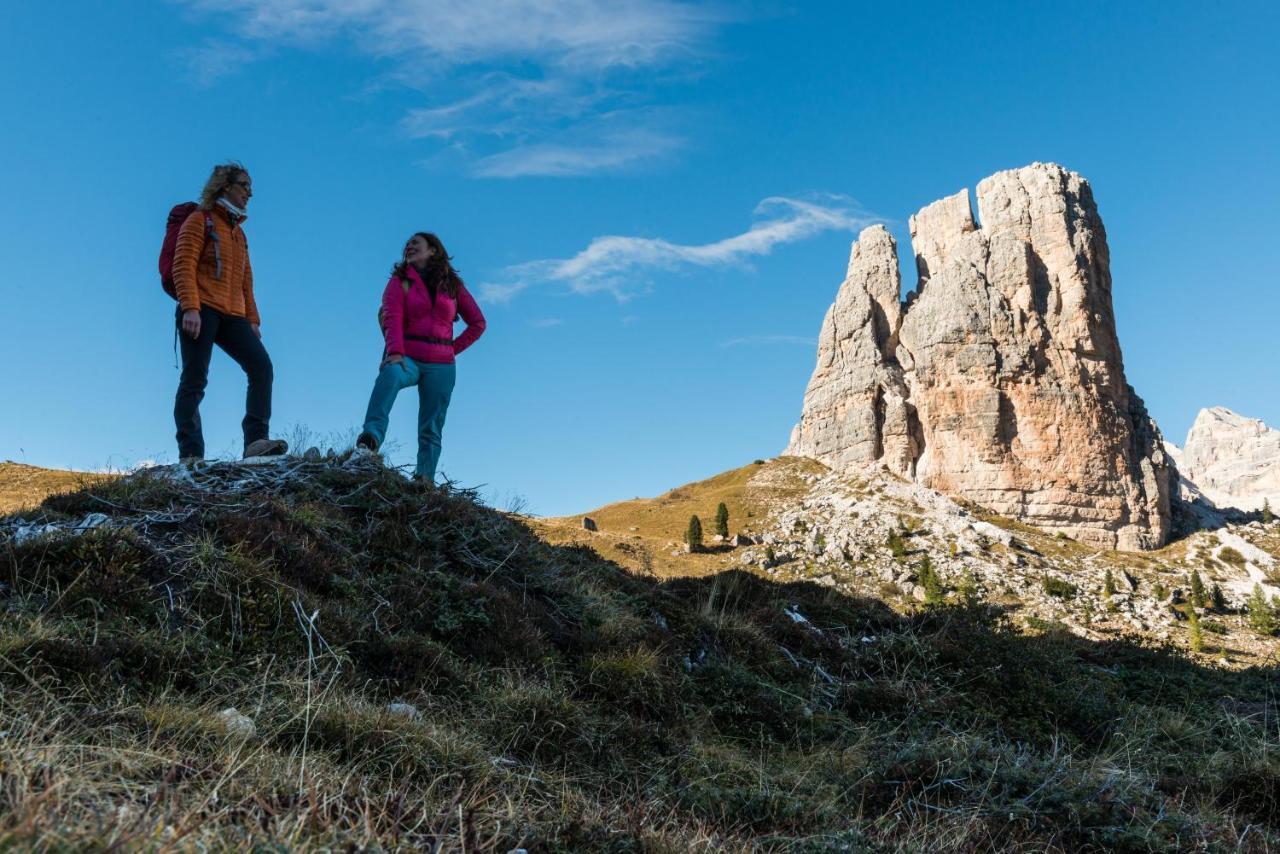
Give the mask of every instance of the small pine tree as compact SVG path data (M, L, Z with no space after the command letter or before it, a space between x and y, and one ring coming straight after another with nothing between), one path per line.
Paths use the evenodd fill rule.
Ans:
M715 530L717 534L728 539L729 533L728 525L729 515L727 507L722 501L717 507L715 519Z
M689 522L686 534L686 539L691 551L696 552L701 551L703 547L703 535L701 522L697 515L692 515Z
M1108 598L1114 595L1117 591L1113 575L1111 569L1107 567L1105 574L1103 584L1103 593Z
M1277 627L1276 614L1260 584L1255 583L1252 593L1247 603L1248 619L1251 628L1257 633L1264 636L1269 636L1275 634Z
M1190 601L1192 608L1203 608L1207 605L1206 598L1206 590L1198 571L1193 570L1190 577Z
M766 547L765 558L769 566L773 566L776 561L776 553L771 545Z
M965 606L970 607L975 607L981 603L981 597L978 591L976 579L971 569L966 569L962 576L958 590L959 595Z
M889 534L887 541L888 546L894 558L900 561L906 556L906 549L902 534L896 529L892 529Z
M946 599L941 577L933 566L930 556L926 553L918 566L918 578L925 592L925 604L931 606L943 604Z
M1265 525L1270 525L1274 519L1274 513L1270 507L1268 499L1264 498L1264 501L1262 509L1262 520Z
M1195 603L1191 602L1186 606L1185 611L1188 621L1190 650L1195 653L1200 653L1203 648L1203 635L1199 617Z
M1211 602L1213 610L1218 613L1226 612L1227 606L1225 596L1219 585L1215 583L1211 589L1210 594Z

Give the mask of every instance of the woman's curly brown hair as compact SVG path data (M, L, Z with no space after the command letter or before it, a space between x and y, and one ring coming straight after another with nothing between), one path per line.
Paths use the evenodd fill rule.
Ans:
M231 161L213 167L212 171L201 193L199 200L199 208L206 211L211 210L219 197L223 196L234 182L248 172L240 162Z
M448 254L439 237L432 232L417 232L409 238L422 237L434 251L422 274L423 281L427 286L434 301L437 290L441 288L451 297L456 298L460 287L464 286L463 280L452 265L452 257ZM403 282L408 283L408 263L402 260L393 266L392 274Z

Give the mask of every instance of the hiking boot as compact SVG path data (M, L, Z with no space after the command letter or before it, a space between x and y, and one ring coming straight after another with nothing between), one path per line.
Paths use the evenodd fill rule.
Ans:
M184 456L179 458L179 464L189 466L193 466L203 462L204 460L202 456Z
M356 447L365 449L371 452L376 453L378 449L379 445L378 441L374 435L367 431L360 433L356 441Z
M284 440L264 438L253 441L245 447L243 458L247 459L253 457L284 455L288 449L288 444Z

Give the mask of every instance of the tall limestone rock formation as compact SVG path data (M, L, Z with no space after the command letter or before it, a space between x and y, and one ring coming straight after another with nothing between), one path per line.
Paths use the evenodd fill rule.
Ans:
M1260 509L1266 499L1275 513L1280 511L1280 430L1268 427L1263 421L1243 416L1223 407L1212 407L1200 411L1188 435L1182 454L1182 474L1217 506L1253 510Z
M909 222L919 277L916 290L901 303L896 243L881 225L864 230L852 249L847 276L823 322L818 358L787 453L812 457L843 471L879 464L906 478L1004 514L1106 548L1149 549L1161 546L1169 534L1171 485L1175 474L1158 430L1125 377L1113 314L1107 241L1088 182L1055 164L1036 164L990 176L976 187L980 226L974 222L967 189L923 208Z

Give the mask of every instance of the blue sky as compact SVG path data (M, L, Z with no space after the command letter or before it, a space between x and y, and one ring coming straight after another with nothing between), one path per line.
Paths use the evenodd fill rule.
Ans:
M249 166L256 187L247 224L266 341L276 366L275 432L354 437L381 354L374 310L388 270L411 231L438 231L489 318L490 332L461 358L441 467L500 506L521 497L532 512L565 513L664 489L780 452L798 415L822 316L841 282L851 239L862 224L883 220L907 248L906 219L920 207L1002 169L1055 160L1090 179L1110 236L1116 314L1128 375L1169 439L1181 443L1199 407L1221 404L1278 426L1280 224L1280 14L1275 3L690 3L564 0L173 0L169 2L11 2L0 37L0 158L6 165L0 215L0 365L4 365L0 456L40 465L95 468L174 459L172 304L159 288L155 262L168 207L196 195L212 163L234 157ZM202 411L210 455L237 452L244 376L218 354ZM396 462L410 461L417 400L403 396L392 418Z

